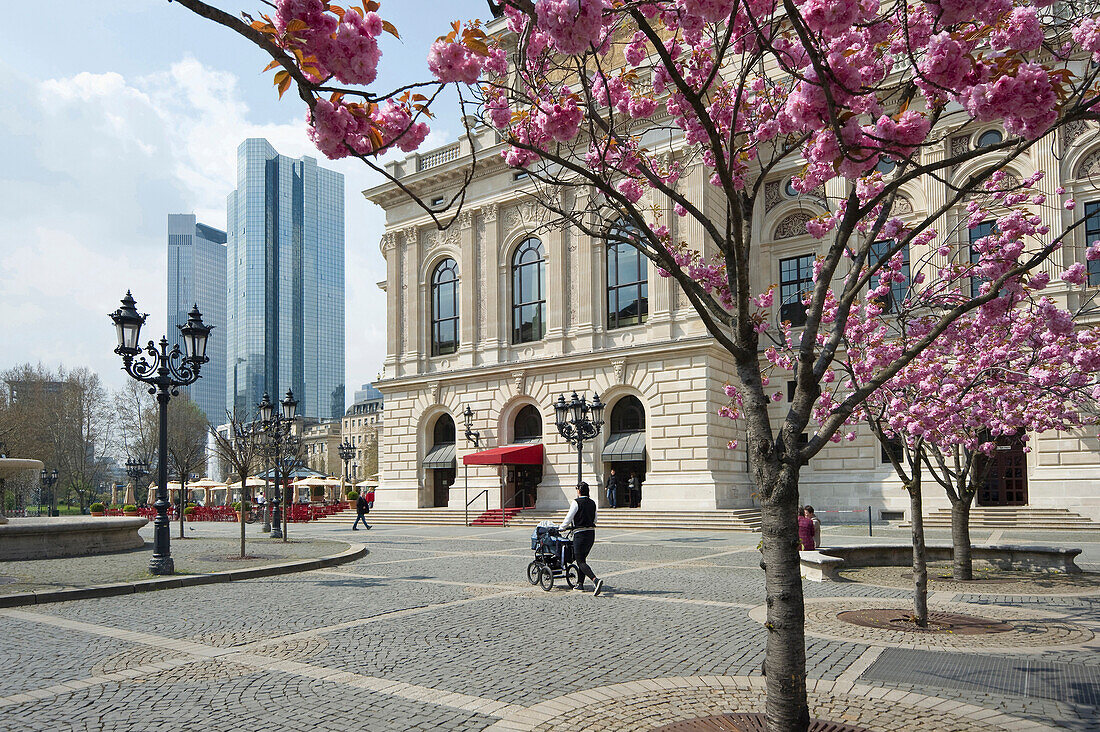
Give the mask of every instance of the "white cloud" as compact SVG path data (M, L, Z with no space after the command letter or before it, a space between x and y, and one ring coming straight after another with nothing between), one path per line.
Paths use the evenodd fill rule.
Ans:
M90 365L114 386L123 381L113 349L113 333L107 317L126 288L132 288L141 308L150 312L149 335L164 332L166 215L192 211L206 224L225 227L225 196L236 186L236 147L247 137L266 137L280 153L295 157L311 154L323 165L344 173L346 194L347 394L375 377L385 352L385 319L367 315L385 310L385 299L374 283L385 278L385 266L377 247L384 220L359 193L380 179L356 160L326 162L307 140L301 102L287 99L285 120L255 121L239 93L237 77L188 57L165 70L129 79L118 73L83 73L35 82L9 73L0 88L18 112L0 119L0 133L14 152L15 164L0 172L0 215L4 216L8 237L0 246L0 340L4 356L0 369L23 361Z

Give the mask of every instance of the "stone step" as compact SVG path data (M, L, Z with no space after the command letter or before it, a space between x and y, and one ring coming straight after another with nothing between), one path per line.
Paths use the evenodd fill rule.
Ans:
M760 531L760 511L749 509L706 511L645 511L637 509L606 509L600 512L598 521L601 528L635 529L640 528L726 530L752 532ZM367 517L370 524L425 525L464 525L467 514L460 509L440 508L401 510L372 510ZM566 511L544 511L526 510L510 518L507 525L511 527L533 527L542 521L563 521ZM357 512L349 510L320 519L314 523L329 524L353 523ZM482 512L469 512L469 518L472 522Z
M975 507L971 509L969 524L971 528L988 529L1100 531L1100 524L1090 519L1063 508L1045 508L1021 506L1019 507ZM951 528L951 510L947 508L939 508L924 516L924 528ZM901 527L907 528L911 525L906 522Z

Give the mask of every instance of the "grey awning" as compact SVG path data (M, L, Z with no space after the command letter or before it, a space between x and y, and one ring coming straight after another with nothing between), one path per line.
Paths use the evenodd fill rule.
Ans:
M454 443L434 445L426 456L423 462L423 467L430 469L437 469L456 468L456 446Z
M632 432L630 433L615 433L610 435L601 456L604 461L621 462L645 460L645 432Z

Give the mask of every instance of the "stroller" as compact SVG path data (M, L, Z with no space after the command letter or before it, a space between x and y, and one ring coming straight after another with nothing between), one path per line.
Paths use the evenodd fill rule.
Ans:
M531 537L531 544L534 556L527 569L527 578L531 585L539 584L545 592L553 588L555 578L564 578L567 586L570 590L580 583L580 570L574 562L572 539L561 536L556 526L551 522L542 522L536 528Z

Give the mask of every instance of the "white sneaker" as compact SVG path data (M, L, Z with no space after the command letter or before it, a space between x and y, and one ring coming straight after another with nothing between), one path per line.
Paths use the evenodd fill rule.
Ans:
M604 584L603 580L597 580L592 594L596 596L600 595Z

